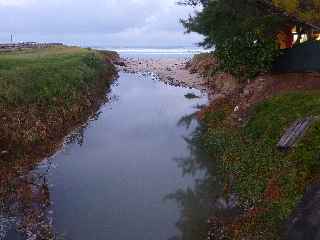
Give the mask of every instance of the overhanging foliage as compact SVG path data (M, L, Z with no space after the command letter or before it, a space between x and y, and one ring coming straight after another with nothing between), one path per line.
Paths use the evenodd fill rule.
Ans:
M181 20L188 32L196 32L201 34L205 37L201 45L207 48L215 47L216 51L216 55L219 61L222 70L233 74L242 78L251 78L261 72L268 71L271 67L274 58L277 53L277 46L274 40L277 33L287 20L279 16L276 16L266 11L254 0L217 0L215 1L209 1L207 5L203 5L202 11L198 12L195 17L190 16L188 20Z

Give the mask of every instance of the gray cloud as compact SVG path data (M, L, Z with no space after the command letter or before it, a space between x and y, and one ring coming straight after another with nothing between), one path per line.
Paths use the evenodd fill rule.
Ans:
M193 35L183 36L183 29L178 20L185 17L194 10L174 5L176 0L163 0L159 1L153 0L71 0L0 0L0 21L6 24L1 24L0 29L0 41L4 41L11 32L15 33L17 39L22 40L30 40L30 38L36 38L41 40L62 41L73 43L99 44L106 41L111 45L119 44L136 46L140 44L166 45L170 44L179 45L190 44L199 41L199 36Z

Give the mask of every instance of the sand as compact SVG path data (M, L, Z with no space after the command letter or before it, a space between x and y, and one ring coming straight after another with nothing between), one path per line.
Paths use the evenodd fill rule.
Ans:
M196 73L192 74L190 72L186 67L187 62L191 60L189 58L181 59L170 58L158 59L143 59L125 58L121 60L123 61L123 66L119 66L120 70L127 72L137 73L138 72L142 73L155 74L159 79L159 80L171 85L185 87L194 88L199 90L203 92L207 92L207 80Z

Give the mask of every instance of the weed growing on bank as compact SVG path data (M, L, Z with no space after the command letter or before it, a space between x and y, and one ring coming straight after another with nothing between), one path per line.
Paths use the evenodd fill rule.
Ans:
M254 239L278 239L281 228L301 199L307 186L318 178L320 167L319 155L320 149L320 121L315 122L300 142L291 150L287 152L280 151L276 146L279 140L286 130L295 120L309 116L320 116L320 92L300 92L278 96L259 104L252 109L249 120L245 126L239 128L230 126L229 117L233 110L227 103L201 113L202 125L201 136L200 140L213 160L219 164L220 174L225 178L225 188L227 193L237 193L244 213L229 226L233 239L241 239L249 236Z
M103 61L103 56L96 52L85 49L68 47L51 47L53 48L28 50L22 52L18 51L10 53L0 53L0 104L20 106L29 104L52 105L59 103L68 104L78 98L81 93L89 88L95 83L98 76L101 72L104 66Z

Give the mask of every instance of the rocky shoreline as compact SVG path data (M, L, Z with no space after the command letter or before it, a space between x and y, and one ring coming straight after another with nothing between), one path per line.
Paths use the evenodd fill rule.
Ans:
M161 81L169 85L182 87L193 88L197 89L203 92L208 92L208 81L199 74L197 73L191 73L189 69L187 68L188 64L191 60L189 58L177 59L173 58L155 59L141 59L127 58L123 58L118 64L120 70L125 72L134 73L140 73L153 74Z
M167 84L178 87L195 88L208 95L209 101L211 105L219 104L222 100L230 102L235 110L231 116L235 121L236 125L241 124L247 117L249 109L256 104L279 94L296 91L319 89L319 73L295 73L275 74L271 73L258 75L255 79L244 81L236 78L228 73L218 71L218 64L214 57L209 53L196 55L192 58L163 58L159 59L133 58L122 58L114 63L118 66L118 70L130 73L136 73L149 74L161 81ZM290 85L286 83L290 81Z

